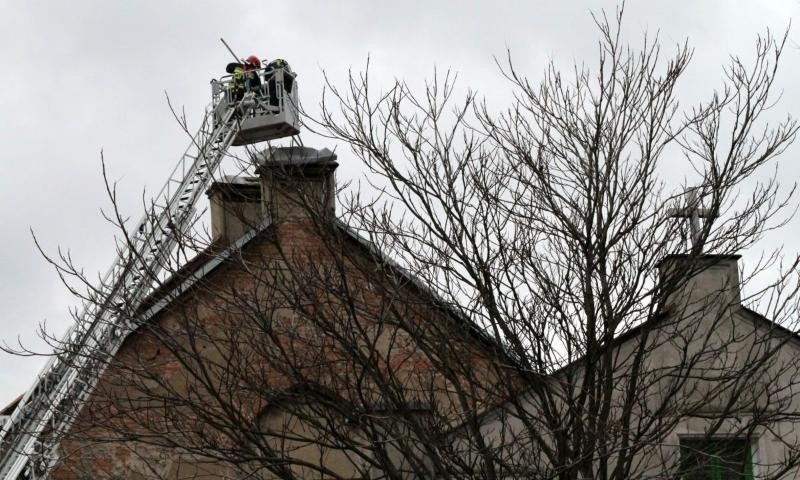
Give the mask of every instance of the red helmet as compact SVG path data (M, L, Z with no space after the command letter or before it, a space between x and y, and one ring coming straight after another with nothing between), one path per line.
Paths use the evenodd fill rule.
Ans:
M254 55L250 55L246 60L247 63L251 66L255 68L261 68L261 61Z

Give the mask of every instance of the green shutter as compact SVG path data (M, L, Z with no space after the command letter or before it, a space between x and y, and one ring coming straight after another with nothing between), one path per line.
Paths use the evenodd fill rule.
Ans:
M710 480L722 480L722 471L721 462L719 457L715 455L710 455Z
M753 480L754 477L753 474L752 453L748 447L746 454L746 460L744 472L744 479L749 480Z

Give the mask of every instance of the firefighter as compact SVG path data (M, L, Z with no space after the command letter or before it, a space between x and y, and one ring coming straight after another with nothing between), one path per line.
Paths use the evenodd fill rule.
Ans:
M270 104L273 106L278 106L279 102L276 85L275 74L275 70L279 69L283 69L283 87L286 92L290 94L292 92L294 76L288 63L282 59L275 59L268 63L265 69L265 79L268 85L268 89L270 98Z
M246 90L244 68L240 66L236 66L233 70L232 80L229 86L230 92L230 97L232 101L238 101L242 99Z
M259 76L259 71L261 68L261 62L256 55L250 55L245 61L243 65L245 80L245 86L248 91L253 91L261 94L261 80Z

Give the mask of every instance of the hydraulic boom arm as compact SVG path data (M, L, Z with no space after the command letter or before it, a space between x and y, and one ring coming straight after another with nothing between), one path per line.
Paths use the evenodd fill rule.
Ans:
M240 121L235 103L221 111L212 103L206 110L204 121L167 181L146 212L120 248L117 259L103 278L95 300L86 305L76 324L67 332L62 344L70 348L51 357L0 432L0 479L31 479L44 477L54 461L54 440L67 431L93 389L100 375L121 345L127 333L136 327L131 324L123 325L115 318L113 306L123 302L135 311L153 287L153 281L166 263L179 237L184 234L191 224L200 194L206 190L212 175L239 133Z

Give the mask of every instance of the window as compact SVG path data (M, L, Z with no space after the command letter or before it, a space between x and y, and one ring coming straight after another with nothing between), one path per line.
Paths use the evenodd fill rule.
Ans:
M685 438L680 440L681 456L681 473L679 478L683 480L749 480L753 479L751 453L749 441L739 438Z

